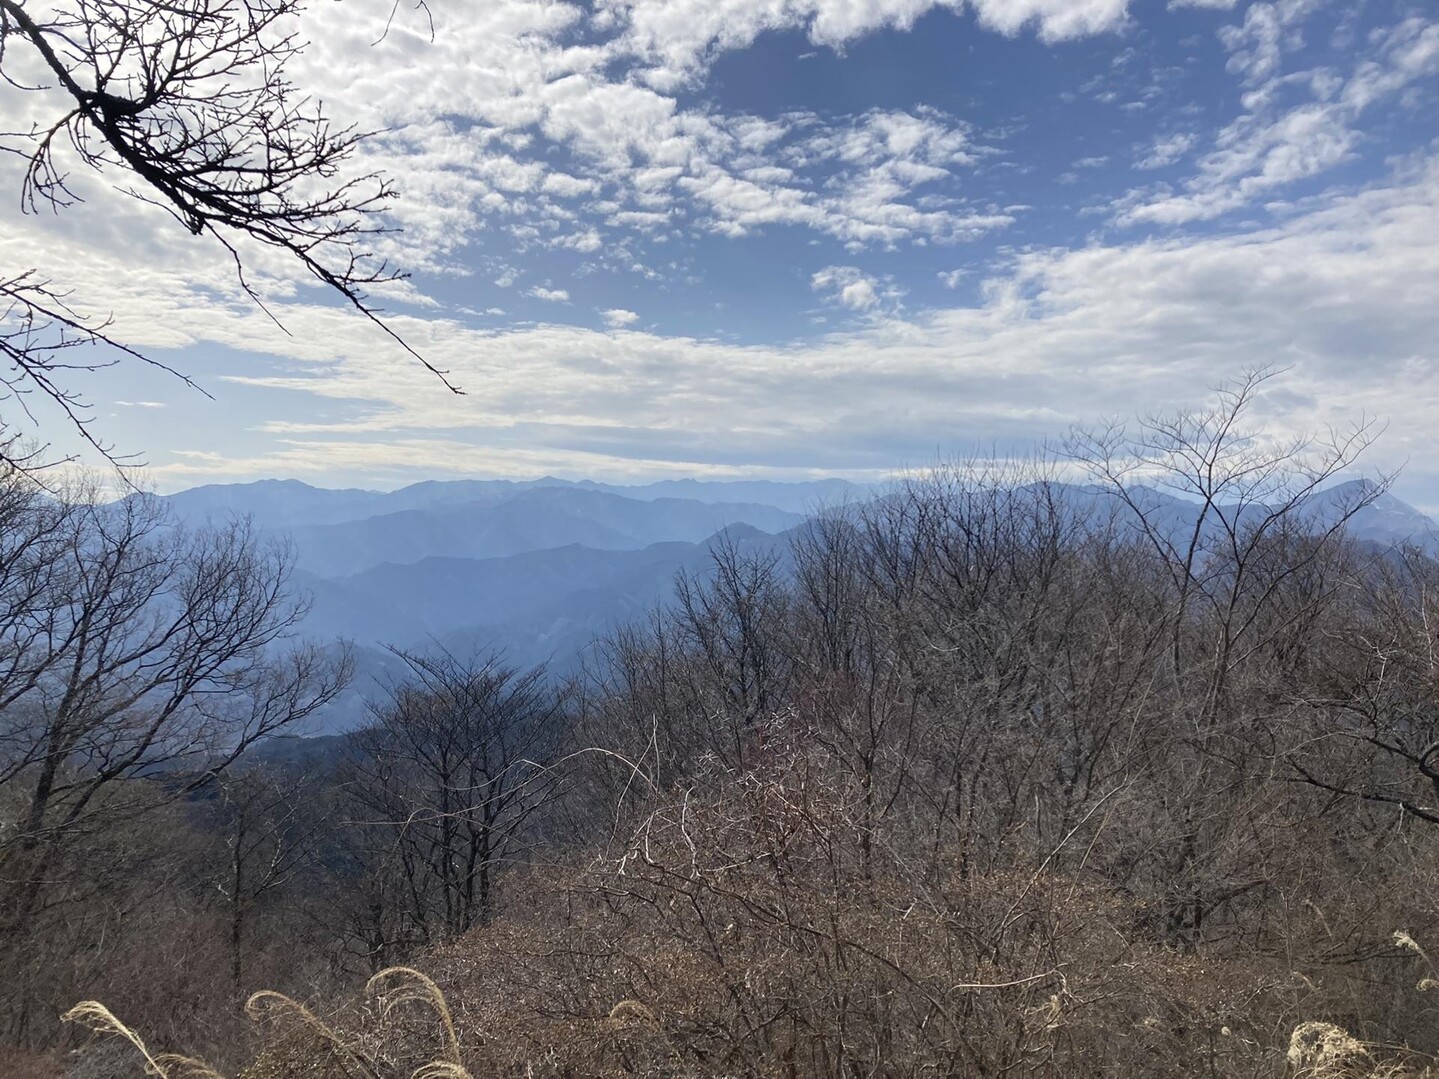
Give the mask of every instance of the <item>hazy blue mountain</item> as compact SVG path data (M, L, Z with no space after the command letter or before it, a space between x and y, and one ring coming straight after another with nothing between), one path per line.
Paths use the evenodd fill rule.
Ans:
M295 570L292 576L293 586L309 598L310 605L303 629L306 636L322 639L339 638L365 642L405 643L421 639L430 632L425 623L402 613L383 591L368 592L301 570Z
M536 596L534 604L518 604L512 619L492 624L462 627L436 636L441 645L461 650L477 645L503 647L510 659L533 663L545 662L562 675L575 668L588 646L622 626L645 619L653 609L673 601L676 574L682 571L705 578L713 569L713 548L720 542L734 545L742 554L777 555L785 572L792 534L773 535L740 525L699 544L663 544L638 552L598 552L616 557L604 571L585 579L571 578L576 587L557 587Z
M1346 532L1353 538L1386 546L1410 544L1439 556L1439 524L1390 493L1376 493L1372 481L1361 479L1332 485L1317 492L1305 508L1310 526L1316 529L1329 528L1347 516ZM1133 501L1148 522L1178 545L1187 544L1201 509L1198 503L1154 488L1136 487L1132 490ZM1117 506L1114 497L1095 487L1068 486L1063 497L1076 506L1091 507L1092 513L1118 512L1122 521L1128 510ZM1240 508L1221 504L1220 511L1225 519L1242 527L1257 527L1272 511L1269 506L1257 503ZM1221 527L1218 519L1212 517L1212 527ZM1363 501L1373 500L1357 509Z
M205 485L165 496L165 500L180 518L195 522L245 516L251 517L257 526L270 529L286 529L297 525L325 523L356 519L378 513L386 494L358 489L330 489L314 487L297 480L263 480L250 483Z
M248 515L262 528L278 529L337 524L406 511L447 511L467 506L494 505L534 489L565 489L614 495L636 501L675 499L711 504L750 504L806 514L821 506L837 505L867 497L872 488L837 479L792 482L671 480L639 485L620 485L544 477L532 481L490 480L423 481L389 492L314 487L297 480L265 480L248 483L204 485L165 497L181 518L199 520Z
M579 485L635 499L679 498L703 502L742 503L768 505L806 516L823 509L862 501L872 496L874 487L839 479L789 482L781 481L705 481L690 479L680 479L655 482L647 485L628 487L585 482Z
M383 693L388 680L403 675L403 668L383 646L426 648L438 645L460 652L495 649L517 666L547 664L558 677L573 671L590 643L670 600L679 571L704 576L713 565L712 547L723 541L745 553L786 555L791 539L739 524L699 543L667 542L636 550L598 550L575 545L493 559L428 558L413 564L387 564L335 581L300 572L295 584L310 593L312 606L301 630L306 636L323 639L342 637L354 642L357 678L345 695L312 721L309 732L345 730L364 716L364 700Z
M669 597L677 572L705 573L712 564L712 549L721 535L698 542L666 542L635 550L603 550L574 545L491 559L429 558L406 564L387 563L338 580L297 573L297 584L311 594L312 604L304 632L315 637L344 636L363 643L406 645L485 627L502 627L526 641L536 641L569 623L607 629ZM749 553L787 550L789 539L740 524L724 531L723 538Z
M397 619L422 626L424 633L440 635L474 623L491 625L516 619L526 612L562 604L574 607L580 594L588 590L654 593L651 581L663 588L681 566L692 567L707 558L707 544L668 541L637 550L602 550L577 544L494 559L428 558L412 564L388 563L330 583L358 595L383 597Z
M298 526L290 529L300 567L326 577L345 576L387 563L407 564L434 557L473 559L493 558L576 544L603 550L637 549L662 541L698 542L731 525L745 523L769 532L784 531L804 519L789 511L757 504L706 503L672 498L641 500L570 486L529 488L491 502L465 502L450 507L404 511L335 524Z
M315 487L296 480L265 480L248 483L207 485L164 496L179 516L192 520L250 516L259 527L277 530L342 523L411 510L445 510L464 505L490 505L537 487L574 487L580 485L548 477L533 481L483 480L426 481L388 492L359 489L331 489Z
M306 718L302 726L293 733L308 736L328 735L356 729L369 721L371 705L387 699L390 688L403 682L409 673L405 663L385 647L372 642L351 641L348 646L353 663L354 674L350 682L334 701ZM428 645L428 640L414 643Z
M1439 527L1433 519L1389 493L1382 493L1370 504L1356 513L1349 523L1348 530L1354 537L1387 545L1413 544L1432 556L1439 556ZM1343 508L1353 506L1356 499L1371 492L1373 487L1370 480L1355 480L1328 488L1320 493L1321 512L1333 520Z
M629 487L545 478L523 482L488 480L421 483L396 491L326 490L289 480L203 487L169 497L176 514L193 521L249 513L261 527L294 539L299 563L294 582L312 598L302 633L324 641L342 637L354 643L358 675L350 690L311 725L311 731L344 730L363 720L365 699L374 697L404 669L382 646L500 649L515 664L549 663L559 675L574 669L591 642L671 599L676 573L705 574L712 565L712 548L720 536L747 551L787 553L793 530L802 525L801 511L885 496L840 480L796 484L679 480ZM1439 556L1439 525L1392 495L1382 494L1350 520L1351 535L1383 546L1412 542ZM1103 490L1087 485L1057 484L1035 489L1073 521L1123 521L1132 512ZM1179 545L1187 542L1199 511L1197 503L1156 488L1135 488L1132 497L1149 522ZM1373 491L1366 480L1326 488L1312 502L1314 525L1325 526ZM1245 510L1253 522L1269 511L1256 505Z
M804 515L823 507L852 504L873 496L875 488L838 479L792 482L759 480L719 481L680 479L630 486L544 477L528 481L492 480L425 481L389 492L317 488L296 480L266 480L251 483L201 486L166 497L179 516L191 520L216 519L234 515L250 515L260 527L277 530L340 524L408 512L446 514L501 505L529 492L568 490L611 495L642 503L668 499L733 507L767 507ZM1439 529L1432 520L1392 495L1385 494L1359 514L1350 527L1355 535L1378 542L1408 540L1439 550ZM1193 503L1159 490L1139 490L1141 500L1175 526L1192 517ZM1316 506L1321 516L1334 513L1341 503L1367 490L1371 481L1357 480L1335 485L1319 493ZM1055 485L1066 487L1064 499L1076 507L1096 504L1097 489L1080 485ZM650 541L697 537L651 536ZM769 521L769 525L792 526L788 523ZM733 523L727 513L723 523Z

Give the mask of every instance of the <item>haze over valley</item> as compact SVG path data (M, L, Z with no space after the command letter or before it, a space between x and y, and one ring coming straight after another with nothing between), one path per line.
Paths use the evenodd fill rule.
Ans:
M177 520L194 526L248 519L267 536L293 547L293 585L311 600L298 632L323 643L342 639L356 645L360 674L350 692L312 725L313 734L348 728L364 720L364 698L380 695L398 668L386 648L497 649L519 666L546 665L556 678L573 675L584 660L595 662L594 643L671 602L679 574L703 581L713 572L715 552L726 547L788 567L792 545L814 515L861 516L897 490L896 485L862 485L837 479L802 482L675 481L629 486L544 478L532 481L430 481L388 492L316 488L296 480L196 487L162 498ZM1439 555L1439 524L1392 494L1383 494L1348 521L1348 534L1381 548L1410 544ZM1178 544L1198 518L1196 502L1146 489L1145 514ZM1095 487L1056 484L1060 500L1080 517L1115 512L1112 499ZM1370 481L1332 483L1313 509L1318 522L1336 521Z

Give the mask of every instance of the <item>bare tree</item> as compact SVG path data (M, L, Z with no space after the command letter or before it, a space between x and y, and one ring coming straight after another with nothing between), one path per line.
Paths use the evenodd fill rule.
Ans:
M231 980L236 998L243 999L247 937L253 913L267 897L282 890L318 856L320 835L327 823L304 794L317 778L302 771L291 774L259 765L219 772L209 789L215 800L212 812L215 829L224 844L214 886L227 914Z
M1336 501L1327 490L1341 473L1353 466L1378 435L1379 425L1368 419L1316 436L1298 435L1276 443L1251 426L1248 416L1266 383L1279 373L1263 367L1217 389L1215 403L1207 409L1146 416L1134 430L1122 424L1074 431L1064 449L1119 505L1123 524L1155 553L1170 577L1176 606L1171 645L1175 671L1186 667L1184 635L1192 607L1217 617L1224 637L1209 669L1219 696L1229 671L1261 630L1262 612L1284 582L1303 573L1343 539L1350 520L1387 491L1388 479L1357 485ZM1302 556L1285 559L1278 576L1262 572L1277 544L1299 535L1311 540ZM1177 522L1170 502L1154 493L1172 493L1196 508Z
M578 814L615 827L626 813L639 807L624 805L639 785L662 788L685 783L709 767L742 768L763 742L768 719L788 702L794 665L789 636L786 554L765 544L750 545L741 538L724 535L709 552L709 565L702 571L681 571L675 579L673 603L652 611L644 621L622 627L595 644L570 692L576 710L569 743L584 779L576 784L591 802ZM616 755L588 752L597 746Z
M303 6L300 0L72 0L44 4L28 0L0 0L0 79L56 103L53 116L24 130L0 131L0 151L24 159L21 204L27 211L62 210L78 198L72 167L124 176L128 194L167 209L189 233L211 237L230 253L241 286L264 307L245 275L245 244L257 242L294 260L444 380L443 376L380 319L366 292L403 276L366 251L365 242L382 229L377 214L395 192L389 181L373 173L354 175L346 171L365 132L332 124L322 107L291 82L286 68L305 45L294 27ZM111 454L90 430L87 403L67 379L72 372L108 365L124 357L153 362L109 335L109 320L73 310L64 284L43 279L30 267L0 267L0 356L7 395L25 407L25 394L37 393L55 404L92 447ZM4 456L14 465L31 467L44 457L11 447ZM12 416L0 434L15 434Z
M19 496L20 528L5 533L5 569L0 574L0 790L15 812L0 832L0 947L42 907L50 868L74 838L150 812L158 802L177 799L229 766L254 742L303 719L334 698L348 678L348 659L313 645L292 645L287 638L305 610L289 589L289 553L261 540L246 524L193 532L171 525L155 500L138 496L108 505ZM26 479L12 474L5 481L26 487Z
M1390 552L1371 567L1366 588L1358 589L1341 622L1329 635L1330 646L1309 694L1296 696L1287 717L1302 735L1285 741L1284 760L1297 780L1334 795L1364 801L1430 825L1439 824L1439 624L1439 564L1421 550L1410 547Z
M745 550L735 536L726 533L711 547L709 572L700 575L683 572L676 579L674 623L681 641L696 659L704 680L700 696L716 729L712 742L727 761L737 765L744 761L746 734L783 704L789 674L789 659L783 643L785 591L782 585L781 552L770 550Z
M388 700L374 705L374 724L356 735L348 785L360 823L371 826L386 845L374 854L388 858L402 875L409 902L408 917L425 942L453 937L490 918L496 903L496 878L506 863L523 852L527 824L555 792L557 780L551 767L562 712L560 699L542 667L523 671L506 664L495 654L464 658L441 650L425 653L396 650L412 676L392 689Z
M1336 485L1377 436L1377 425L1364 419L1345 429L1275 441L1253 426L1249 415L1263 387L1277 372L1262 368L1218 389L1214 405L1204 410L1144 417L1135 429L1119 425L1075 432L1064 450L1093 476L1111 499L1116 530L1149 550L1162 579L1167 660L1162 692L1166 748L1152 768L1156 860L1150 866L1169 938L1189 949L1202 937L1205 922L1269 881L1253 839L1265 813L1279 811L1265 786L1273 757L1271 712L1280 684L1293 684L1294 665L1321 634L1325 616L1355 580L1347 531L1354 517L1383 494L1387 481Z

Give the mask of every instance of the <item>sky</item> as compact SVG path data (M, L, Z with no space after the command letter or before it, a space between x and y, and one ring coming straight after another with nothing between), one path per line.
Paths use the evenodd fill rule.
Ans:
M386 171L399 191L374 249L412 276L378 296L389 325L466 392L456 396L378 331L272 255L256 252L249 273L275 321L241 291L225 254L124 192L121 174L76 177L84 201L53 214L0 210L0 269L33 268L67 287L77 309L113 315L112 333L194 378L210 399L164 373L128 363L83 377L98 431L122 452L142 454L157 489L281 476L324 486L390 488L425 478L561 476L628 482L679 476L874 479L945 456L1023 454L1077 424L1203 406L1215 386L1259 365L1284 368L1256 405L1255 424L1275 438L1373 419L1386 426L1365 467L1402 470L1396 492L1431 512L1439 506L1439 5L1429 0L604 0L583 4L519 0L346 0L311 4L299 25L309 44L291 73L339 121L376 131L351 166ZM0 88L0 115L42 120L56 105L43 94ZM16 162L3 160L0 185L18 192Z

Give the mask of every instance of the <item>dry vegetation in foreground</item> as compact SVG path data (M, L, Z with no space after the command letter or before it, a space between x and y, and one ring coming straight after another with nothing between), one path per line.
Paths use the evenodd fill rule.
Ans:
M37 1050L94 1035L73 1053L11 1057L5 1078L122 1079L148 1071L174 1079L568 1079L574 1077L813 1079L1152 1079L1419 1079L1439 1054L1438 974L1424 948L1439 938L1439 611L1439 565L1418 551L1369 547L1347 538L1343 523L1383 493L1381 484L1326 490L1368 440L1364 429L1324 443L1273 448L1241 428L1253 382L1224 395L1214 410L1075 439L1073 452L1110 498L1086 510L1043 474L943 468L873 503L818 516L785 552L720 547L711 576L678 580L673 606L601 643L594 668L565 689L490 658L400 654L411 673L325 772L260 766L204 776L143 771L151 695L48 710L48 672L76 670L75 653L55 648L36 682L10 683L23 707L1 713L14 752L0 783L0 1025L4 1042ZM165 744L215 744L302 709L334 686L323 665L273 668L250 648L218 652L260 706L225 713L207 691L176 700ZM1199 524L1175 530L1133 470L1197 500ZM101 538L68 548L104 566L154 566L144 533L113 558ZM32 589L10 625L67 607L60 586ZM248 595L254 559L224 557L236 595ZM107 686L149 685L123 665L98 671ZM39 581L77 560L34 558ZM120 618L104 641L140 633ZM80 745L111 772L86 769Z
M261 1051L235 1079L479 1079L486 1076L979 1076L1289 1076L1310 1079L1417 1079L1435 1074L1427 1055L1362 1040L1331 1022L1297 1019L1309 1012L1342 1013L1354 987L1344 975L1317 980L1285 968L1282 958L1184 954L1135 939L1133 901L1068 874L1037 871L914 881L888 851L862 849L849 803L814 774L814 756L791 731L772 731L765 778L744 777L714 800L679 799L651 816L617 857L578 873L537 874L525 882L545 902L520 916L506 916L431 958L432 978L408 967L375 974L359 998L324 1018L282 993L257 992L245 1009L263 1030ZM191 1057L150 1052L138 1035L98 1003L86 1002L64 1017L119 1042L92 1042L65 1074L86 1079L125 1075L124 1056L164 1079L212 1079L219 1074ZM1427 968L1419 946L1400 933L1397 943Z
M1310 955L1300 970L1287 956L1228 949L1178 950L1148 937L1144 905L1083 873L1049 868L967 871L953 862L915 866L862 824L863 792L836 779L831 758L793 717L776 717L744 772L713 777L707 797L687 792L650 811L630 836L582 869L532 871L513 883L525 903L428 958L429 975L401 966L376 973L359 997L323 1018L282 993L258 992L245 1009L262 1030L262 1048L235 1079L473 1079L504 1077L925 1076L1287 1076L1310 1079L1417 1079L1435 1074L1429 1055L1399 1046L1359 1040L1338 1024L1305 1017L1361 1015L1375 980L1349 963L1327 970ZM90 1001L65 1018L120 1040L128 1055L165 1079L210 1079L217 1074L190 1057L155 1053L104 1007ZM1097 848L1125 810L1118 793L1066 835L1054 857ZM1391 939L1418 1017L1433 971L1419 943L1403 932ZM100 1058L106 1071L71 1068L74 1077L122 1076L113 1049ZM1315 909L1311 934L1323 936L1323 912Z

